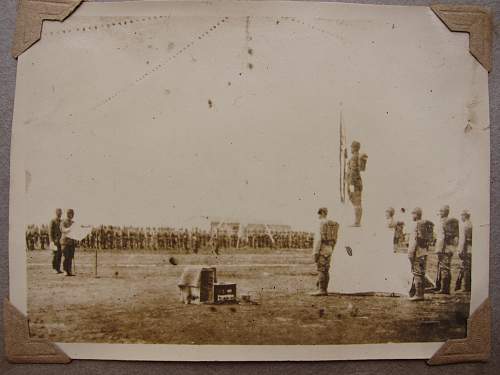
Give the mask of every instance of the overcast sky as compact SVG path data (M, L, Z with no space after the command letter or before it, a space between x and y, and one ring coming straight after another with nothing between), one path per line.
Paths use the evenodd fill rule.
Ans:
M369 158L364 180L364 202L367 221L382 219L385 206L423 207L433 219L438 205L451 203L453 215L467 207L487 217L485 180L488 175L489 133L480 129L488 126L484 87L477 90L469 85L474 79L483 84L488 77L468 52L466 35L451 33L425 9L408 11L400 9L383 14L364 12L341 22L334 13L298 18L232 16L222 22L220 17L165 17L107 28L105 24L120 20L73 16L63 24L46 24L43 40L22 56L16 103L15 127L24 140L27 222L48 222L55 207L73 207L80 222L143 225L199 225L209 216L287 224L297 228L313 228L318 207L326 205L340 222L351 222L351 208L339 205L338 125L341 110L349 141L358 139ZM98 31L75 31L86 25L98 25ZM405 25L397 22L402 12L408 12ZM463 133L468 120L473 130Z

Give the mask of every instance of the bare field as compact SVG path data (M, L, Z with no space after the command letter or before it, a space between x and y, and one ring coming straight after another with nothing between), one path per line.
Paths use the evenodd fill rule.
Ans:
M31 336L62 342L211 344L342 344L369 343L443 341L447 339L465 337L470 296L461 293L448 296L426 295L427 301L411 302L401 297L330 295L326 297L313 297L306 294L314 288L316 275L309 250L225 250L219 257L209 253L186 254L163 251L99 251L96 277L94 251L78 249L76 255L76 277L67 277L53 273L51 269L51 251L28 251L28 304ZM237 283L238 293L250 293L257 304L213 305L185 305L180 302L177 281L186 264L216 265L218 281ZM434 274L435 264L431 255L429 265L431 278ZM173 266L169 260L173 256L178 264ZM454 277L458 261L454 258Z

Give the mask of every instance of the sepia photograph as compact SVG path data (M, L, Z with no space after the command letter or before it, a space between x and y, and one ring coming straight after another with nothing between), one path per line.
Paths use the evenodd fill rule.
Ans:
M438 343L467 336L467 318L488 294L489 223L489 132L487 72L468 50L468 34L451 32L428 7L379 6L312 2L149 2L85 3L63 22L44 22L41 39L19 58L12 144L11 231L11 274L20 308L28 315L31 337L69 344L151 344L215 346L271 346L326 346L352 348L341 358L375 358L364 347L391 344L384 357L428 358ZM399 344L418 344L398 355Z

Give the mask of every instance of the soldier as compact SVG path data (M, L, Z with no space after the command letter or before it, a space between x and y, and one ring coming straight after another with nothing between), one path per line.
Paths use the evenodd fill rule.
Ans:
M412 218L415 225L410 232L410 239L408 251L408 256L410 261L413 278L412 287L410 291L410 301L419 301L424 299L427 259L428 250L433 238L433 223L422 219L422 209L418 207L412 211Z
M46 244L48 247L49 239L48 228L43 224L42 224L40 228L40 242L41 250L45 250Z
M99 230L98 229L99 244L99 248L101 249L105 249L106 247L106 232L104 227L101 223Z
M31 250L35 250L35 245L36 239L35 234L34 225L30 225L28 228L27 235L28 249Z
M221 234L219 229L217 228L215 231L213 236L212 237L212 241L213 245L212 246L213 250L216 255L219 255L219 251L221 246Z
M437 226L435 251L438 257L437 272L434 291L435 293L446 294L450 294L451 274L451 262L457 239L459 232L458 228L459 224L457 219L449 218L450 207L446 205L439 210L440 224Z
M95 249L96 248L96 244L97 232L95 227L92 227L91 233L90 236L90 247L91 249Z
M31 240L31 227L32 226L28 225L25 233L26 247L27 250L31 250L31 244L30 246Z
M34 225L33 228L33 249L34 249L38 246L40 237L40 233L39 229L37 225Z
M315 244L313 250L313 257L316 264L318 273L317 290L311 293L312 296L324 296L328 295L329 273L331 258L337 239L338 227L338 223L327 219L328 209L323 207L318 210L319 226L315 239Z
M348 192L349 198L354 208L354 216L355 218L353 226L357 227L361 226L362 210L362 191L363 187L361 175L361 172L366 170L367 155L365 154L360 155L360 150L361 144L357 141L353 141L351 145L351 158L349 159L346 180L348 187Z
M395 209L392 207L390 207L386 209L385 213L388 227L392 229L394 229L394 234L393 239L394 251L399 244L400 244L404 236L404 223L401 221L396 220L395 215Z
M63 256L64 254L63 268L66 273L66 276L75 276L72 272L72 267L76 244L76 241L67 236L68 235L74 222L73 220L74 216L74 209L67 209L66 219L62 221L60 226L61 232L61 241Z
M182 246L183 250L187 253L189 253L189 247L190 237L188 229L185 229L183 233L181 234L182 238Z
M62 236L60 225L61 227L61 222L62 210L58 207L55 212L56 217L50 221L49 228L49 239L54 245L56 250L53 251L52 267L58 275L59 274L63 273L60 268L61 268L62 251L61 244L61 234Z
M458 278L457 279L455 289L457 291L462 289L462 282L464 282L464 291L469 292L471 291L471 271L472 231L473 227L470 218L470 213L465 209L461 214L461 218L462 224L460 228L459 235L458 255L461 261Z
M145 234L144 229L142 226L138 231L138 237L137 235L138 241L138 248L142 250L144 249L145 243Z
M202 237L201 239L202 234L196 229L192 237L193 247L193 251L196 255L199 251L202 243Z

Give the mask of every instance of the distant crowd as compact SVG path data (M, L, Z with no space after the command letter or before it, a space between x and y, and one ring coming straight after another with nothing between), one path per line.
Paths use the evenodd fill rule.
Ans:
M313 234L308 232L290 230L286 231L264 230L247 231L243 235L224 229L218 229L210 231L197 228L187 229L188 228L142 227L101 225L92 228L91 232L86 238L79 242L79 246L89 249L114 249L118 250L131 249L156 250L169 250L176 249L196 253L201 249L208 248L216 250L234 248L252 248L257 249L266 248L287 249L285 248L307 249L313 247ZM28 225L26 232L26 246L28 250L45 249L49 247L49 225Z

